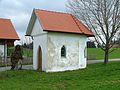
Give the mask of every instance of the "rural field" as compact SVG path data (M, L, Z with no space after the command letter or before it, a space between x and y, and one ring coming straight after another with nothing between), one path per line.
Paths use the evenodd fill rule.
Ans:
M87 54L92 54L96 55L96 58L93 59L96 60L104 59L104 51L99 48L87 48ZM109 59L115 59L120 58L120 48L119 48L113 52L109 54Z
M95 56L97 57L92 60L97 60L104 59L104 52L99 48L87 48L87 54L92 54L97 55ZM119 48L113 52L109 54L109 59L115 59L120 58L120 48ZM24 53L24 56L28 56L29 53L29 56L33 56L33 52L32 49L23 48L25 49L23 49ZM14 51L14 47L10 48L9 47L8 52L11 53Z
M48 73L35 71L29 70L10 71L8 71L0 72L0 90L7 90L11 89L16 90L34 90L38 89L45 90L61 90L59 89L68 90L120 90L120 62L110 62L107 66L103 65L103 63L89 64L86 69L73 71L60 72L54 73Z
M32 56L33 56L33 50L31 49L23 48L24 57L25 56L29 56L27 55ZM8 55L12 55L11 54L14 50L16 48L12 47L10 48L8 48Z

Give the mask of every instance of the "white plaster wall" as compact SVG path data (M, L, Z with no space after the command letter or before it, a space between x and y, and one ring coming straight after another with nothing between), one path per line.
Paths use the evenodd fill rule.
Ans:
M34 37L39 36L42 34L46 34L48 32L44 31L43 30L41 23L40 25L40 20L37 18L34 24L31 35L32 36Z
M42 70L45 71L46 69L46 64L47 56L46 58L47 54L47 47L46 49L47 45L47 32L43 31L43 30L40 23L39 19L36 19L35 23L33 27L32 34L30 35L32 35L34 40L33 41L33 69L36 70L38 69L38 55L39 45L41 47L42 51Z
M85 48L87 48L87 42L87 38L83 37L79 38L82 40L79 40L79 68L86 68L87 62L87 55L86 57L84 56L85 52ZM86 56L87 54L87 49L86 50Z
M0 56L4 57L4 45L0 45ZM5 45L6 49L6 57L7 55L7 44Z
M42 71L46 71L46 64L47 56L46 58L47 54L47 47L46 49L47 45L47 35L40 35L42 36L34 37L33 48L33 69L36 70L38 69L38 59L39 45L41 47L42 53Z
M2 56L3 58L4 54L4 45L0 45L0 56Z
M86 46L86 39L87 37L83 35L75 34L61 33L49 32L47 38L47 67L46 72L54 72L61 71L70 70L74 70L82 68L85 68L86 66L86 58L84 58L84 49ZM66 48L66 58L62 58L61 55L61 47L64 45Z

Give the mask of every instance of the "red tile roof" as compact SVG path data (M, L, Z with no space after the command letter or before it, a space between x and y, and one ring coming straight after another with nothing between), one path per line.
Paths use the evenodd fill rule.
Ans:
M19 39L19 38L15 30L15 29L12 24L10 19L0 19L0 39L12 39L16 40Z
M72 14L64 13L49 11L37 9L35 9L36 14L38 15L43 27L44 31L52 31L67 32L73 33L84 34L94 36L94 34L86 27L74 16Z

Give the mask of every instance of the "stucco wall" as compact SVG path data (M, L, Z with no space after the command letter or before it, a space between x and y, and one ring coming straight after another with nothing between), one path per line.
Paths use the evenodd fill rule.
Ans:
M46 47L47 43L47 35L41 35L43 36L39 36L34 38L34 40L33 44L34 42L33 46L34 50L33 48L33 67L36 71L38 68L38 56L39 52L38 54L39 50L39 45L41 47L42 53L42 70L45 71L46 71L46 64L47 56L46 58L47 54L47 47L46 49L47 45Z
M32 34L31 34L33 37L34 38L33 43L33 69L36 70L38 69L38 56L39 46L41 47L42 51L42 71L51 72L63 71L68 70L74 70L87 67L86 66L86 58L84 56L84 50L86 46L86 39L87 37L83 35L75 34L64 33L48 32L43 31L42 25L40 23L39 19L36 19L35 23L33 27ZM62 57L61 56L61 49L63 45L66 47L66 58Z
M4 54L4 45L0 45L0 56L2 56L3 58Z
M38 69L38 59L39 45L41 47L42 51L42 70L45 71L46 69L46 64L47 56L46 58L47 54L47 47L46 49L47 45L47 32L44 32L41 26L39 19L36 19L35 23L33 27L33 30L31 31L33 31L31 35L32 35L34 40L33 41L33 69L36 70Z
M85 68L86 66L86 58L84 58L84 49L86 46L86 36L76 34L72 34L62 33L49 32L47 38L47 67L46 72L54 72L58 71L73 70L81 68ZM61 49L63 45L66 47L66 58L61 57Z
M4 45L0 45L0 56L4 57ZM6 57L7 55L7 44L5 45L6 49Z

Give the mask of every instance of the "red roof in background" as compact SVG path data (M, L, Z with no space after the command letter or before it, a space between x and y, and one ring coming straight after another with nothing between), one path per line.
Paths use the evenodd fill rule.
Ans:
M44 30L47 31L53 31L68 32L75 33L84 34L91 35L93 36L94 34L86 27L74 16L72 14L64 13L49 11L37 9L35 9L37 15L38 15L41 22Z
M0 19L0 39L15 39L15 40L19 39L18 35L15 30L15 29L12 24L10 19Z

